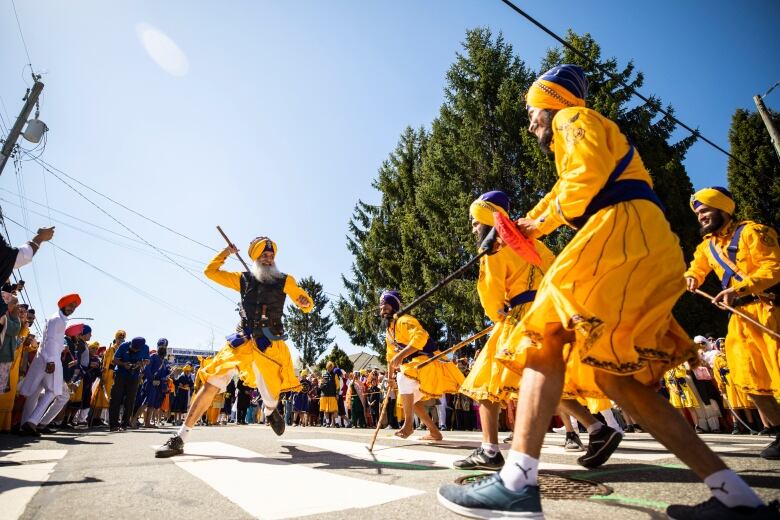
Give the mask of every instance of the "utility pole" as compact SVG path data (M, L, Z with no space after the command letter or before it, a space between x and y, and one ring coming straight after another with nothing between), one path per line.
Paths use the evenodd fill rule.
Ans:
M18 138L21 133L22 129L38 99L45 85L36 77L34 85L28 92L26 96L25 103L14 125L8 135L0 153L0 176L12 152Z
M770 135L771 141L779 158L780 156L780 133L772 120L770 115L766 107L763 102L762 96L756 94L753 99L767 129Z

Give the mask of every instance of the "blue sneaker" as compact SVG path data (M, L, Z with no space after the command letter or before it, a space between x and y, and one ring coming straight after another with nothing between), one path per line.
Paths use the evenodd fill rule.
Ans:
M449 485L441 486L436 493L439 503L449 510L457 514L471 518L490 519L508 518L543 519L539 488L538 486L527 486L516 492L505 487L498 473L464 486L456 485Z

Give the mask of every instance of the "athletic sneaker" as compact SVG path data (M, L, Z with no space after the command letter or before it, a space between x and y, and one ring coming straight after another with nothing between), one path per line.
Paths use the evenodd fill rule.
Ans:
M762 458L770 460L780 460L780 433L778 433L774 441L767 446L760 454Z
M492 475L468 485L455 485L451 484L442 486L437 490L437 496L439 503L449 510L463 516L488 519L505 518L544 519L538 486L525 486L522 490L515 492L506 488L500 478L498 472Z
M604 425L596 432L589 435L589 443L586 454L578 458L577 461L580 465L590 469L598 467L604 464L619 445L623 436L617 431L608 426Z
M174 435L168 439L164 445L159 447L155 451L155 458L166 458L185 453L184 452L184 443L180 436Z
M553 433L555 433L560 434L566 432L566 430L565 426L560 426L562 427L553 427L552 429Z
M567 432L564 447L565 451L578 452L585 451L585 447L582 443L578 434L574 432Z
M504 459L500 451L493 457L488 456L488 455L482 447L478 447L467 457L463 459L455 461L452 466L456 469L471 470L481 470L498 471L504 466Z
M728 508L724 504L714 497L711 498L705 502L693 506L681 505L671 505L667 508L666 513L669 518L677 520L701 520L742 519L761 520L780 519L780 505L776 499L768 505L763 505L757 508L745 507L740 507Z
M285 429L285 422L279 411L275 409L271 415L267 415L267 421L276 435L280 436L284 433Z
M503 441L505 443L511 443L513 440L513 433L510 433L510 435L504 438Z

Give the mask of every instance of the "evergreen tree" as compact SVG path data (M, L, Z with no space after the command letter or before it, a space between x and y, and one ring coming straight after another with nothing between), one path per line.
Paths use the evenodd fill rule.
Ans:
M728 178L730 190L734 196L737 207L736 218L753 220L780 230L780 161L772 144L771 139L762 119L758 113L738 109L733 116L729 136L731 152L740 162L730 159L728 165ZM775 124L780 126L780 113L769 112Z
M311 297L314 303L312 311L304 314L296 305L289 305L284 320L284 326L295 347L301 354L300 359L303 366L312 366L326 349L333 340L328 334L333 324L332 320L329 316L325 316L323 312L329 301L323 292L323 287L311 277L307 277L300 280L299 284Z
M332 361L335 366L347 372L352 372L354 366L348 355L335 343L329 354L318 363L317 368L321 371L325 369L326 361Z
M349 248L354 257L351 277L343 277L348 294L336 304L336 319L357 345L367 345L384 356L384 343L375 310L379 293L385 288L399 288L407 302L468 261L476 252L476 243L470 231L468 209L471 202L484 191L501 190L510 195L512 216L518 217L532 208L557 180L552 156L540 151L536 139L527 131L528 123L524 94L538 73L529 69L500 34L496 37L486 28L468 30L462 49L448 72L443 101L438 117L432 122L430 133L407 129L389 160L384 163L373 186L381 193L381 203L375 207L360 201L350 222ZM673 230L678 234L687 260L699 241L698 225L687 203L693 188L682 162L695 137L672 141L675 122L660 113L661 101L653 97L649 103L633 105L630 89L592 69L587 75L591 86L587 105L616 121L636 146L653 179L656 190L664 204ZM485 326L486 321L475 291L476 269L453 282L414 311L434 339L449 345ZM676 316L691 334L705 330L721 330L726 318L705 300L686 294L676 308ZM642 86L644 78L631 63L621 69L613 58L604 62L608 70L635 89ZM567 41L593 60L601 60L601 50L591 36L567 33ZM569 50L551 50L541 63L540 71L562 63L588 64ZM555 251L559 251L573 235L573 230L561 229L544 240Z

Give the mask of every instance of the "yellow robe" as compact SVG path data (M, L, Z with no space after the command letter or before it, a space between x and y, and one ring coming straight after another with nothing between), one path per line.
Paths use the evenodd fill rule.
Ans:
M106 349L103 356L100 380L93 393L91 403L93 408L98 409L104 409L109 407L109 401L114 381L114 370L110 367L115 353L118 347L115 342Z
M660 209L652 201L632 200L603 208L592 215L558 256L542 280L536 299L522 321L518 351L540 347L547 323L557 323L576 333L576 343L570 357L577 357L584 366L633 377L643 384L656 385L666 370L697 356L693 343L672 316L672 307L685 289L683 274L685 267L678 239ZM553 120L553 145L559 178L553 188L527 216L535 221L542 234L546 234L582 215L594 196L602 189L613 170L629 149L628 141L614 122L585 107L572 107L558 111ZM652 185L648 174L637 151L618 180L641 180ZM601 392L592 380L592 371L587 370L575 380L583 395Z
M465 378L455 364L444 357L429 364L418 370L417 366L430 357L420 352L411 355L412 359L400 366L400 370L403 374L419 383L419 390L422 395L421 400L436 399L447 393L457 393ZM388 362L399 352L407 346L410 346L421 352L428 342L429 336L417 319L409 315L403 315L395 320L386 331L387 358Z
M676 408L699 408L699 403L695 394L688 384L687 375L687 371L684 366L678 366L667 371L664 375L666 385L670 395L669 399L671 404Z
M483 256L480 260L479 276L477 284L477 291L484 311L495 327L471 368L470 372L461 386L460 392L477 401L505 402L517 398L522 367L514 364L514 344L510 341L512 333L525 312L530 306L530 302L517 305L511 308L508 313L503 312L512 298L524 292L536 290L544 273L552 263L554 256L545 245L537 241L535 245L543 261L539 268L531 265L507 247L502 248L493 255Z
M719 390L726 398L733 409L755 408L755 404L749 398L747 394L732 384L732 378L725 354L721 353L714 357L713 362L713 366L714 378Z
M212 377L224 375L235 368L246 385L257 388L256 372L261 375L270 392L277 397L283 392L301 390L301 384L296 376L288 346L283 340L273 340L263 353L258 350L253 338L238 347L233 347L228 343L212 358L201 365L197 376L205 381ZM216 255L204 270L204 274L210 279L230 289L240 291L240 279L242 273L224 271L220 269L228 256L228 252L222 251ZM312 298L300 287L292 276L288 275L283 290L302 311L308 313L313 309ZM297 299L302 296L308 300L308 305L302 305Z
M736 315L732 315L729 321L725 347L732 383L744 393L759 395L772 395L780 391L780 353L777 340ZM731 279L730 284L740 296L760 295L764 291L780 282L780 248L775 230L766 226L747 221L740 237L736 259L737 272L742 276L742 280ZM721 257L727 258L726 250L740 222L731 221L720 233L706 236L704 240L697 248L690 266L684 276L693 277L701 284L712 270L721 280L725 270L714 258L710 249L710 241L714 241L723 253ZM773 331L780 331L780 308L769 300L764 299L740 306L739 310L752 317Z

